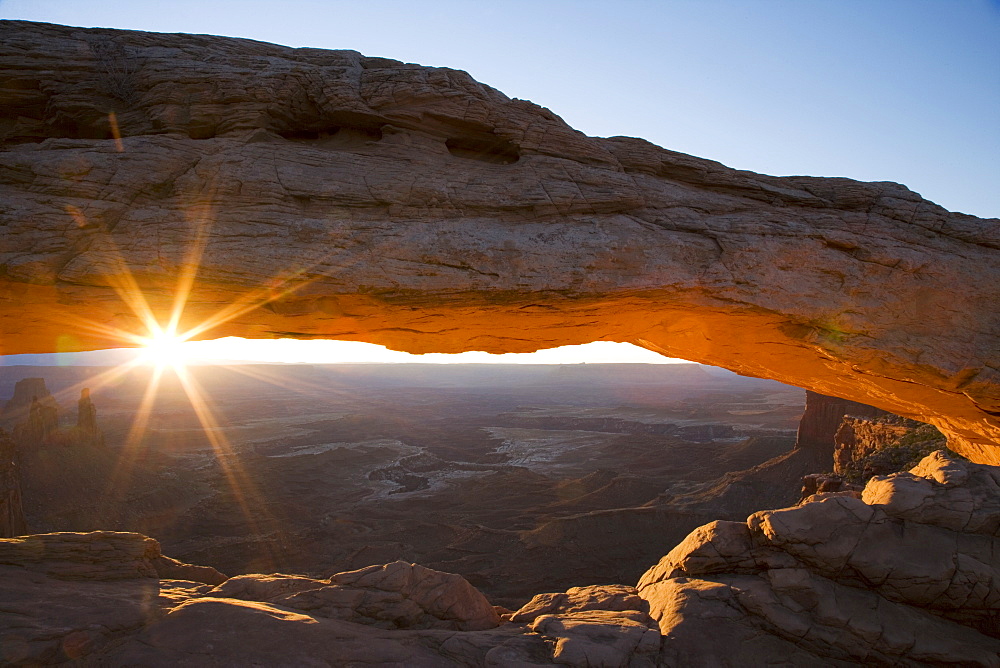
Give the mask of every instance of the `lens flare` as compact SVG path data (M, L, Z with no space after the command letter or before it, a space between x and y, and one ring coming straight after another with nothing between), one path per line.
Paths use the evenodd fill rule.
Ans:
M141 463L151 435L156 431L152 418L158 399L166 384L179 383L200 425L232 495L242 512L246 530L256 536L267 536L264 559L273 559L270 546L283 544L281 523L270 514L268 501L245 469L239 450L225 435L225 422L212 410L210 395L203 391L187 364L195 354L187 342L297 291L323 276L321 271L312 274L313 268L321 267L333 256L337 247L320 247L313 259L303 258L297 267L278 270L274 276L232 298L212 315L182 324L210 236L213 215L211 203L214 183L206 186L205 204L190 207L186 216L193 229L190 242L177 266L177 281L172 290L172 307L164 308L161 292L156 308L150 303L113 237L109 235L99 236L93 244L103 253L103 270L107 283L135 318L136 323L123 329L117 322L99 321L79 316L66 317L59 323L143 350L132 360L85 381L91 390L113 385L139 366L151 367L149 379L121 449L114 469L106 481L101 503L112 509L125 503L133 472ZM89 226L85 211L69 207L66 213L79 228ZM69 398L83 386L82 382L67 390Z
M143 363L155 366L160 369L169 367L178 370L186 364L188 357L184 337L167 330L155 333L145 341L144 347L139 357Z

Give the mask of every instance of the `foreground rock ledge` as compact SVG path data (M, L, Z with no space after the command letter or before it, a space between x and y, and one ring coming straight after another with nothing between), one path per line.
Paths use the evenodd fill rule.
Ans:
M0 299L0 354L84 350L127 345L114 331L146 332L135 312L137 289L164 322L181 275L198 266L185 311L185 329L220 315L229 319L197 335L365 340L412 352L520 351L600 340L630 341L659 352L852 399L935 424L950 436L952 448L978 461L1000 463L1000 223L947 211L894 182L863 183L843 178L769 177L658 148L638 138L586 138L545 108L506 96L455 70L423 67L346 51L288 48L240 39L103 30L0 21Z
M931 665L1000 666L1000 468L957 461L938 450L907 473L872 478L860 499L848 493L820 494L797 507L754 513L746 523L715 522L697 529L644 575L636 587L617 585L578 586L561 593L538 594L518 611L498 611L464 578L399 561L317 579L285 574L224 576L213 570L164 559L155 540L134 533L44 534L0 541L0 663L34 665L83 660L85 665L349 665L470 666L553 665L610 667Z
M871 478L859 500L852 491L815 495L798 507L757 512L744 523L719 521L700 527L643 576L637 588L664 636L660 661L672 666L726 666L763 665L783 661L791 665L1000 665L1000 468L957 461L937 450L909 472Z

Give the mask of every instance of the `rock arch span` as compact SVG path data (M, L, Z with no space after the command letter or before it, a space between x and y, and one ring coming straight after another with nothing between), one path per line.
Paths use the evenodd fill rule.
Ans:
M411 352L520 351L599 340L629 341L668 354L860 401L934 423L948 434L955 449L979 462L1000 463L1000 221L949 212L895 183L863 183L844 178L770 177L659 148L638 138L587 138L546 109L504 95L455 70L423 67L346 51L294 49L246 40L190 35L167 35L0 21L0 143L0 354L92 349L124 345L112 329L144 333L133 302L139 293L164 320L186 275L195 266L181 328L214 322L198 336L303 337L368 341Z

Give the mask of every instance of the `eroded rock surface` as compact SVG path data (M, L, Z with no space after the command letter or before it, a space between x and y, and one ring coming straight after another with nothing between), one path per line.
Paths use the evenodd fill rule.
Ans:
M500 621L496 612L484 596L459 575L440 572L414 564L399 561L334 575L328 580L314 580L298 576L240 576L229 580L212 592L211 596L268 602L306 612L314 616L345 620L390 629L427 629L431 628L473 631L495 628Z
M1000 666L1000 629L996 617L1000 606L1000 555L999 468L957 461L938 450L909 472L871 478L860 500L848 495L832 495L791 508L757 512L744 523L718 522L699 528L644 575L638 586L664 636L662 659L669 665L756 665L787 660L792 663L920 665L942 663ZM700 637L713 624L726 639L707 649Z
M42 534L0 540L0 661L5 665L50 665L86 656L110 640L138 631L161 615L156 563L161 556L157 541L139 534L112 532Z
M511 621L518 622L532 622L541 615L585 612L597 610L604 611L631 611L644 612L648 610L648 604L640 597L634 587L621 585L598 585L583 587L572 587L565 592L540 594L512 614Z
M283 574L238 576L227 580L213 569L181 564L159 554L157 542L140 534L95 532L34 535L0 542L0 661L7 665L46 665L80 661L85 665L310 665L488 666L543 665L630 667L654 666L660 649L658 626L645 611L647 605L632 588L618 585L574 589L547 597L565 604L545 607L546 614L532 615L530 623L502 623L486 599L460 576L399 562L336 574L325 580ZM221 577L221 585L205 584Z
M164 322L179 279L198 264L181 328L211 321L196 336L336 338L369 341L412 352L519 351L598 340L631 341L663 353L776 379L935 423L952 438L952 447L979 461L1000 462L1000 374L995 351L1000 350L1000 224L944 210L894 182L862 183L842 178L770 177L659 148L637 138L586 138L545 108L506 96L455 70L423 67L346 51L299 49L211 36L153 34L5 21L0 24L0 194L1 338L4 354L133 346L109 333L116 329L146 335L135 301L138 289Z
M716 522L700 527L645 574L637 586L596 585L537 595L520 609L501 618L487 600L462 577L400 561L332 575L324 580L285 574L225 576L161 556L156 541L141 535L110 532L47 534L0 541L0 636L4 663L26 665L82 660L88 665L326 665L501 666L562 665L584 667L815 665L939 665L1000 666L1000 558L1000 468L957 461L939 450L907 473L873 477L861 498L831 495L790 508L757 512L745 522Z
M18 454L15 443L6 432L0 429L0 538L12 537L26 533L27 527L23 509Z
M831 397L807 390L805 410L799 425L796 441L796 448L809 449L825 456L833 455L836 447L836 435L847 415L876 417L886 414L885 411L869 406L837 397Z
M885 475L910 469L930 453L945 446L945 437L932 426L887 414L878 418L846 417L837 432L834 456L834 472L853 483L862 484L875 475Z

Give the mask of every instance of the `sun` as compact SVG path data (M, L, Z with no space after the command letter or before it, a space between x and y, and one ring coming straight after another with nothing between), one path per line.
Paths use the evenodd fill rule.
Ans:
M188 359L187 346L185 346L186 338L168 330L161 330L144 340L144 348L140 356L141 361L161 369L168 367L179 369L184 367Z

